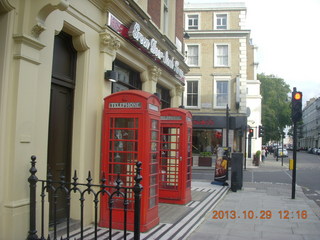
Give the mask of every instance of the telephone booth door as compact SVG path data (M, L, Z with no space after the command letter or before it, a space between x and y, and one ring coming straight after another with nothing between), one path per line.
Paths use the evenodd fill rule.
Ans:
M160 139L160 174L159 197L159 201L164 203L185 204L191 200L191 176L192 154L192 116L190 112L179 108L169 108L161 110Z
M158 179L159 147L160 107L159 99L155 95L145 92L137 90L130 90L116 93L105 98L104 114L103 119L102 148L102 157L101 168L105 175L106 185L113 185L119 173L122 183L122 187L133 187L136 172L135 165L137 161L142 161L142 169L141 174L143 178L141 182L143 189L141 197L141 203L140 220L141 232L145 232L159 223L158 208ZM123 229L124 215L124 201L122 197L113 198L112 215L112 228ZM110 215L109 202L109 198L106 193L101 200L100 217L100 221L99 225L103 227L109 227ZM128 203L127 229L133 231L134 223L134 193L130 190L128 193Z

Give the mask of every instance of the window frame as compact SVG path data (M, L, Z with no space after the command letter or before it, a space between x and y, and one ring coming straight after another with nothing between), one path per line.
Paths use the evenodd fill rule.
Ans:
M229 106L230 106L231 98L231 76L214 76L213 82L214 80L213 89L213 108L216 109L225 109L227 104ZM218 97L217 88L218 90L217 85L219 82L227 82L227 88L228 86L227 92L228 96L227 97L227 101L226 105L221 105L223 106L217 105L218 101L217 100Z
M215 43L214 46L214 67L230 67L231 59L231 47L229 43ZM227 64L225 65L222 64L218 64L219 60L218 62L218 47L220 46L226 46L228 47Z
M186 63L187 63L189 67L199 67L201 65L200 62L201 57L200 52L201 52L200 49L200 44L194 43L189 43L185 45L186 53L187 51ZM197 46L198 48L198 55L197 64L193 65L189 64L189 53L188 49L189 51L189 46Z
M201 103L201 77L199 76L188 76L186 79L186 84L184 94L184 104L186 109L200 109ZM197 106L193 106L187 105L188 101L188 82L196 82L198 83L197 104L198 102Z
M169 29L169 24L170 20L169 15L169 5L168 0L163 0L163 32L167 35L168 35Z
M219 30L223 31L224 30L228 30L230 29L229 24L230 20L229 22L229 13L227 12L215 12L214 15L213 20L214 18L213 26L214 30ZM218 26L225 26L223 25L219 25L217 24L218 16L219 15L226 15L226 28L218 28Z
M200 27L200 14L198 13L186 13L185 18L185 29L188 30L198 30L202 29ZM197 20L198 18L198 24L196 29L194 28L190 28L189 24L189 20L190 18L188 17L192 15L194 15L198 17ZM194 26L193 24L192 26Z

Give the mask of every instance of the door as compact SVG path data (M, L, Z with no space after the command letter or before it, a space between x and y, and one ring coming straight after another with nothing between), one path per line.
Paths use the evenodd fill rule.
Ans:
M73 113L73 104L75 81L75 70L76 52L72 46L72 37L62 32L55 37L54 50L53 67L51 85L50 107L49 126L48 149L48 169L51 173L54 181L59 181L61 176L65 177L65 181L70 182L71 166L72 129ZM59 222L63 221L67 216L67 203L65 195L62 191L58 191L55 200L54 195L49 193L49 212L50 223L52 224L54 220L54 203L56 199L56 219Z

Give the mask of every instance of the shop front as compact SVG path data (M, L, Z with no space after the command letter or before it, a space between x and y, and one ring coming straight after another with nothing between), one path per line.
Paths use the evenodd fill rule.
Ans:
M229 127L227 130L227 123L226 116L205 116L193 115L193 142L192 140L193 163L194 165L205 166L213 166L218 147L227 147L227 135L228 137L228 142L232 152L244 152L245 147L244 143L245 133L247 118L243 116L229 116Z

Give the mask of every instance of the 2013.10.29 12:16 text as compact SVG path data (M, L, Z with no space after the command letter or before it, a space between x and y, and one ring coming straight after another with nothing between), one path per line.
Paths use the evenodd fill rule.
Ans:
M278 211L266 210L255 211L251 210L246 210L239 212L235 210L215 210L211 213L213 213L212 219L271 219L275 217L279 219L306 219L308 218L308 214L306 210L294 210L296 211L282 210Z

